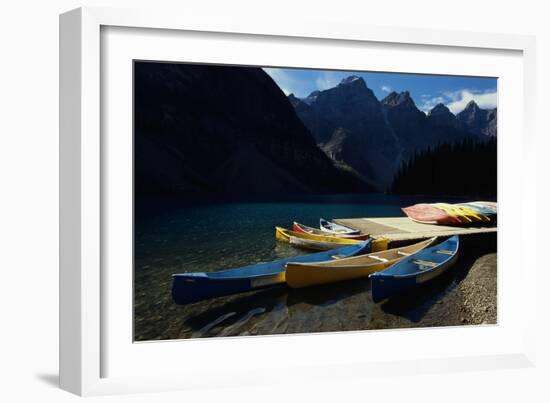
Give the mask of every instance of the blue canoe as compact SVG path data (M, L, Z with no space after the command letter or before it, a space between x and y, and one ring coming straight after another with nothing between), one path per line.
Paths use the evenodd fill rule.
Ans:
M405 258L384 271L371 274L369 277L371 280L372 297L374 302L378 302L395 295L405 290L426 282L440 275L453 265L458 257L459 241L459 237L455 235L443 242L431 247L426 248Z
M285 282L285 265L289 262L319 262L334 259L362 255L370 252L372 239L370 239L358 244L312 254L290 257L284 259L216 272L200 272L176 274L172 275L172 298L174 303L182 305L194 303L202 300L265 288Z

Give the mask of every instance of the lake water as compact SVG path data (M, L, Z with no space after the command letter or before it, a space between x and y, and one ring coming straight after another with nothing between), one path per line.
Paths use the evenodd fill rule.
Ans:
M456 279L449 275L423 293L421 298L401 301L407 306L395 306L384 309L372 303L368 280L363 280L298 290L281 287L214 299L186 306L179 306L172 303L170 294L172 274L184 272L216 271L308 253L274 240L274 226L291 227L293 220L317 228L319 217L334 218L402 216L401 207L421 202L445 201L454 202L459 199L404 197L373 194L369 195L318 196L303 198L299 201L212 203L186 203L172 199L140 199L136 208L135 231L135 270L134 333L136 341L198 337L293 333L301 333L428 325L435 320L440 325L457 324L458 318L435 318L426 316L426 304L434 304L443 297L452 302Z

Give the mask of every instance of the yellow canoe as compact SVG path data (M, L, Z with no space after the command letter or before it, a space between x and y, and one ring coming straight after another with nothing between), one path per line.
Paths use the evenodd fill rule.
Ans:
M365 255L322 262L312 263L295 263L291 262L287 263L285 267L287 284L293 288L300 288L343 281L366 277L375 272L382 271L406 257L432 244L436 239L435 237L412 245L383 251L375 252Z
M295 246L307 249L320 250L327 250L336 248L347 245L355 245L365 241L332 236L328 236L306 233L300 233L280 227L276 227L275 235L277 240L289 243ZM388 239L378 239L372 241L372 250L377 251L386 250L388 245Z
M457 218L464 223L470 223L474 221L491 221L488 217L482 214L477 213L465 207L444 203L434 203L433 206L441 209L451 215Z
M455 208L462 212L467 216L476 218L479 221L491 221L490 218L485 215L468 208L464 206L458 205L454 205Z

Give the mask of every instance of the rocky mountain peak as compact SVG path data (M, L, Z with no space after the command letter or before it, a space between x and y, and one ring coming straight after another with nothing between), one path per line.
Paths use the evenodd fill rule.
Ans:
M472 100L468 102L468 103L463 111L463 112L467 111L474 112L480 110L480 109L477 103L473 100Z
M358 76L353 75L351 76L346 77L340 81L336 88L343 87L348 87L366 89L367 85L364 79Z
M448 107L441 103L439 103L429 111L428 116L435 116L452 114L449 109Z
M392 90L382 101L382 103L385 105L395 104L397 99L399 95L397 92L393 91Z
M450 128L461 130L462 127L456 116L443 104L439 103L429 111L427 117L429 122L434 126Z
M382 104L387 108L391 108L399 106L404 106L404 107L417 109L415 104L410 95L409 91L405 91L400 93L393 91L382 100Z
M484 136L496 136L496 132L497 128L496 123L496 109L489 110L480 108L474 100L472 100L467 105L463 111L459 112L456 116L457 118L466 129L473 133Z
M353 76L349 76L341 80L342 81L338 84L341 85L358 84L362 84L366 86L366 83L363 78L360 77L355 75L351 75Z

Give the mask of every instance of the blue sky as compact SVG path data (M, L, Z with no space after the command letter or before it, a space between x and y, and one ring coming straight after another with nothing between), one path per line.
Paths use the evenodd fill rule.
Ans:
M481 108L494 108L497 104L497 79L459 76L427 75L394 73L360 72L297 69L283 68L263 68L287 95L291 93L298 97L305 97L315 90L323 90L336 86L345 76L356 75L364 78L368 87L372 89L379 100L383 99L390 91L409 91L418 108L426 112L439 103L443 103L455 114L461 111L470 100L475 100Z

